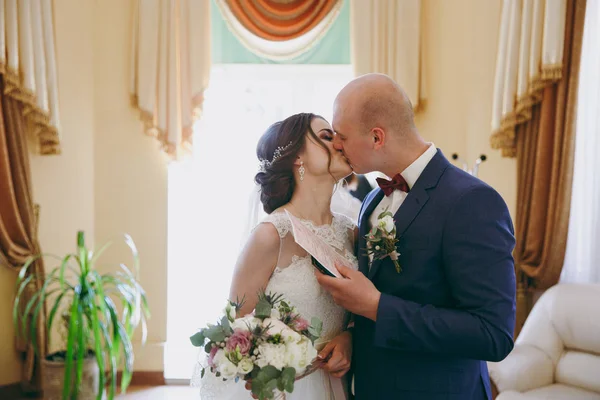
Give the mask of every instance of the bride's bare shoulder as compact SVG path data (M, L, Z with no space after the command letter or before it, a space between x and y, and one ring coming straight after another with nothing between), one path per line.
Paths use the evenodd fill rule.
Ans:
M280 235L278 230L276 226L268 221L264 221L257 225L250 236L248 243L249 244L259 245L261 247L268 247L266 248L275 247L279 248L280 239Z

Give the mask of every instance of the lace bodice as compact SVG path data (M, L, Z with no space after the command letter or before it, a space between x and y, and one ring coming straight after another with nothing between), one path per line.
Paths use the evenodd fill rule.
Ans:
M321 287L316 279L310 256L294 242L291 223L284 212L276 212L266 217L262 223L272 223L277 230L281 239L281 244L279 261L267 286L266 291L280 293L297 307L299 313L309 321L313 317L317 317L323 322L322 341L329 341L343 330L347 315L346 311L335 303L329 293ZM350 219L342 215L334 214L332 224L319 226L307 220L302 220L303 224L314 232L321 239L350 261L351 265L356 269L358 265L357 259L354 255L354 225Z

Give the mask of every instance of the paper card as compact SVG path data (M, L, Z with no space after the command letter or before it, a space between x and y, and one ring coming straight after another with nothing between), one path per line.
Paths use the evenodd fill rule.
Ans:
M320 238L311 230L304 225L301 220L294 216L286 210L285 211L291 222L295 241L336 277L342 277L341 275L335 266L336 264L351 267L348 261Z

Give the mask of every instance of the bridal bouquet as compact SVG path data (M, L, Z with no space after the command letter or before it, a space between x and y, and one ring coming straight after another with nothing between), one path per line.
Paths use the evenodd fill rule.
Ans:
M295 308L286 302L281 295L262 292L259 296L259 300L253 313L237 319L237 314L244 302L228 302L220 322L200 330L189 339L195 347L203 347L208 356L208 366L201 371L202 378L207 371L225 380L243 380L251 382L251 392L261 400L270 400L274 398L276 391L293 393L294 381L311 372L317 355L314 343L321 333L322 323L318 318L313 318L311 323L300 317Z

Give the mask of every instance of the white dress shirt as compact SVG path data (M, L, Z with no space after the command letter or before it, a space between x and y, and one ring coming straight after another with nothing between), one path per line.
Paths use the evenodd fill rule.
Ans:
M402 176L408 184L409 189L413 189L412 188L428 164L437 152L437 149L432 142L427 150L401 173ZM377 224L377 217L388 207L388 211L395 215L407 196L407 193L400 190L396 190L389 196L384 196L372 213L369 218L370 228ZM372 262L372 255L369 256Z

